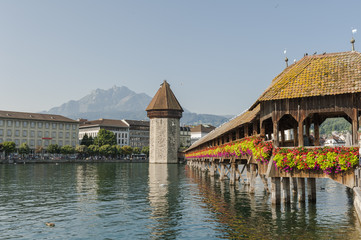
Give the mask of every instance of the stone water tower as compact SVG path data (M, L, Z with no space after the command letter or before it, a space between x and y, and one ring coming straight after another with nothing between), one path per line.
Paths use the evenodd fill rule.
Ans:
M147 115L150 119L150 148L149 163L178 163L178 153L180 134L180 120L183 110L175 96L170 88L170 86L165 80L146 109Z

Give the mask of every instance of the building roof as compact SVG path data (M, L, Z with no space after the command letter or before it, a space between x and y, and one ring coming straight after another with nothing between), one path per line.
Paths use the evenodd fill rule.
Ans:
M72 119L59 115L50 114L32 113L24 112L4 111L0 110L0 118L13 119L22 119L29 120L46 121L61 122L78 123L78 122Z
M79 128L84 128L97 126L102 127L119 127L126 128L129 126L122 121L123 120L107 119L99 119L97 120L81 122Z
M123 120L123 123L124 121L127 125L128 123L128 126L145 126L149 127L150 126L150 122L145 120Z
M204 133L208 133L215 129L217 127L215 127L211 125L207 125L202 124L198 125L194 127L191 128L191 132L194 133L199 132Z
M146 111L159 110L172 110L179 111L183 112L183 110L174 94L170 88L170 86L167 82L165 80L155 95L146 109Z
M286 68L284 71L274 78L271 84L260 97L256 103L263 101L296 98L341 94L361 92L361 53L354 51L346 52L308 56L304 56L302 59Z
M209 141L213 140L226 133L246 123L249 123L256 118L257 115L260 111L260 105L257 105L256 107L251 110L248 110L227 122L222 125L218 127L208 134L200 139L190 146L191 147L186 150L188 151L197 147Z

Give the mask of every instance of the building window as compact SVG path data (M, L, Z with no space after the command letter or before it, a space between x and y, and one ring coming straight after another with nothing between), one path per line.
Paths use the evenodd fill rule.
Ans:
M57 142L54 140L52 140L52 144L55 144Z
M66 130L69 130L70 128L70 124L66 124Z
M56 138L56 132L52 132L52 138Z
M56 129L57 128L57 124L56 123L52 123L52 129Z
M76 134L74 132L72 135L72 138L76 138Z
M38 122L38 128L42 128L43 127L43 123L42 122Z
M0 120L0 126L3 126L4 122L3 120Z
M15 127L19 127L20 126L20 122L19 121L15 121Z
M30 124L31 128L34 128L35 126L35 122L31 122Z
M30 140L30 146L32 146L32 148L35 144L35 142L32 138L32 140Z
M3 136L3 129L0 129L0 136Z
M68 132L66 132L66 138L69 138L70 137L70 133Z
M28 126L28 122L26 121L23 122L23 127L26 128Z
M65 143L65 145L69 145L69 140L66 140Z
M59 132L59 138L63 138L63 132Z
M42 137L42 131L38 131L38 137Z
M38 140L38 146L42 146L42 140Z
M63 129L63 124L61 122L59 125L59 129L63 130L61 129Z
M49 132L47 130L45 133L45 137L49 137Z
M25 143L27 143L27 141L28 140L24 139L20 142Z
M44 145L47 146L49 145L49 140L45 140Z
M31 137L35 137L35 131L31 131L31 135L30 133Z
M0 143L3 143L3 138L0 138Z
M12 121L10 120L7 121L7 126L10 127L12 126Z
M61 139L59 142L58 140L58 145L61 146L63 146L63 141Z
M73 131L74 130L76 129L76 125L74 123L72 126Z
M18 137L20 135L20 131L18 130L15 131L15 136Z
M48 129L49 127L49 123L45 123L45 128Z
M15 143L17 147L19 144L19 140L17 139L15 139Z
M27 137L27 130L23 130L23 137Z
M75 147L76 143L75 145L75 141L72 141L72 146Z

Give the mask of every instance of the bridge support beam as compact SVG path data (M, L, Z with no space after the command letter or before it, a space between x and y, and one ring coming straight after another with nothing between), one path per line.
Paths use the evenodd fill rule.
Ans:
M316 202L316 179L314 178L308 178L307 180L307 184L308 200L310 202Z
M286 177L283 177L282 180L282 185L281 183L282 189L282 201L285 203L290 203L290 178Z
M213 177L214 176L215 176L216 171L215 167L215 163L212 161L210 164L210 166L209 175Z
M224 179L225 181L225 167L223 163L219 163L219 176L220 174L219 180L223 181Z
M305 178L297 178L298 190L298 201L301 202L305 202Z
M297 183L297 178L292 177L292 192L294 196L297 194L297 188L298 190Z
M270 192L269 189L268 184L268 180L265 175L261 174L263 175L260 175L260 177L263 183L264 187L264 191L268 193Z
M272 186L271 193L271 200L272 204L279 205L281 202L281 193L280 178L278 177L272 177L271 180L271 188Z
M230 169L230 185L234 185L236 184L237 174L236 176L237 170L237 164L233 162L232 164L231 162Z
M249 189L249 193L255 193L255 189L256 173L257 175L256 169L256 165L254 164L250 164L250 179L249 181L250 185Z

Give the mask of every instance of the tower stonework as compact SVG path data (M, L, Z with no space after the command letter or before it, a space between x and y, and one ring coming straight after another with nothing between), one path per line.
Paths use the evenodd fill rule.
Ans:
M146 109L147 115L150 119L150 148L149 163L178 163L178 153L180 134L180 120L183 110L175 96L170 88L170 86L165 80Z

